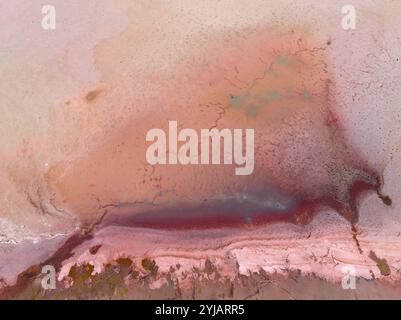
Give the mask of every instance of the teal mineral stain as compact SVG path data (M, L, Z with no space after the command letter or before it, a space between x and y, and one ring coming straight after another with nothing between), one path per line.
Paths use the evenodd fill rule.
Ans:
M268 70L264 72L265 77L266 75L272 77L278 77L278 75L275 71L270 68Z
M279 65L283 65L288 66L290 64L290 60L289 58L284 56L281 56L276 59L276 63Z
M311 94L307 91L304 91L303 94L304 99L309 100L311 98Z
M243 104L246 99L246 97L242 96L231 96L229 100L231 106L236 108L240 108Z
M273 90L267 93L267 99L270 101L274 101L278 100L279 96L279 93L275 90Z
M253 106L250 107L250 108L246 110L246 115L250 117L254 117L253 118L257 117L257 116L259 112L259 107Z

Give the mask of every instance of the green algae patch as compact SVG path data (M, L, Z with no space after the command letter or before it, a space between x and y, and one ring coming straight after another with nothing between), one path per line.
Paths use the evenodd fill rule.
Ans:
M158 266L157 266L155 261L148 258L143 258L141 262L141 266L144 267L142 268L148 271L153 275L156 275L158 270Z
M385 276L389 276L391 274L391 270L388 264L386 259L382 259L378 257L377 256L373 251L370 251L369 257L375 262L377 266L380 271L381 275Z

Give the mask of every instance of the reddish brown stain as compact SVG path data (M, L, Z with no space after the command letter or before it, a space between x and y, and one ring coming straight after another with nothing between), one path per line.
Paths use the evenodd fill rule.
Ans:
M95 90L90 91L86 94L85 98L88 103L92 102L98 97L101 92L100 88Z

